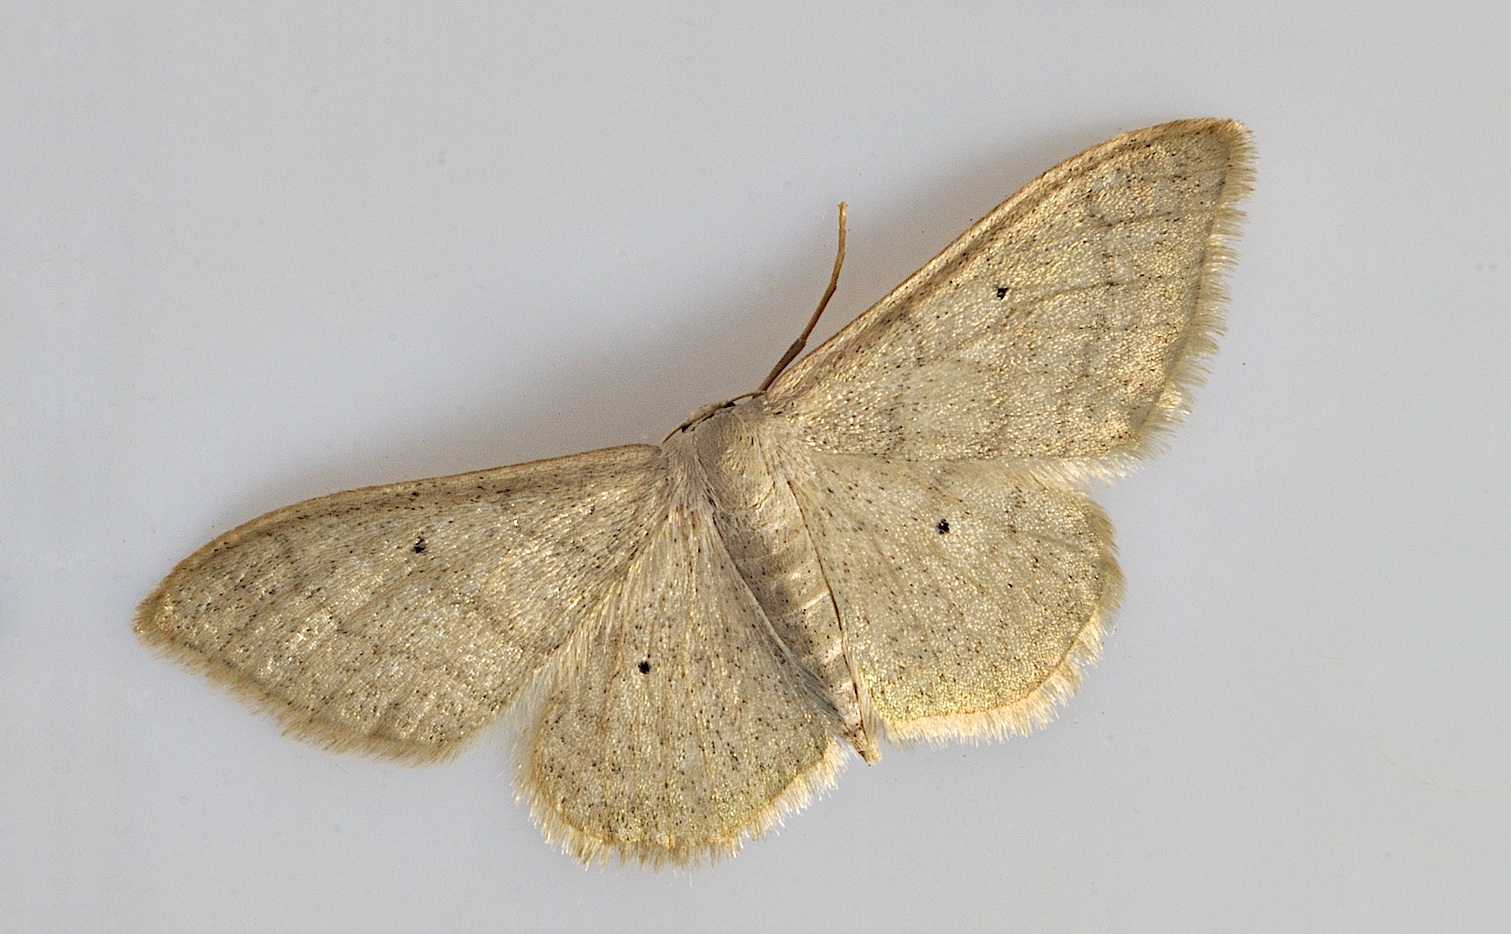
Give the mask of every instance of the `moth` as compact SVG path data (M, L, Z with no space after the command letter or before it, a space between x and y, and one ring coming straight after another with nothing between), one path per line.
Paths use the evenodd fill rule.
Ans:
M880 302L758 391L698 410L658 446L636 444L484 471L344 492L279 509L220 536L180 563L140 606L135 630L148 642L275 715L291 733L334 748L417 762L446 758L511 707L519 715L518 788L547 837L583 861L612 857L654 864L690 864L732 853L831 782L852 752L874 763L886 742L1004 737L1045 723L1095 656L1122 587L1108 520L1083 492L1086 482L1128 470L1181 415L1220 325L1222 271L1250 179L1250 134L1233 121L1198 118L1120 135L1052 169L997 208Z

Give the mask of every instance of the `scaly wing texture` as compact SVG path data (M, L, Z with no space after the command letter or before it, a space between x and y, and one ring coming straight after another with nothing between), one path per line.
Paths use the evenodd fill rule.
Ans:
M845 650L859 676L864 698L895 739L989 736L1026 731L1050 718L1053 706L1075 692L1080 665L1095 660L1105 619L1120 596L1121 580L1112 551L1110 528L1100 510L1078 492L1045 486L1023 471L990 462L890 462L869 455L812 455L810 469L794 474L793 482L845 630Z
M875 735L864 723L855 679L843 652L843 636L837 612L814 553L812 540L786 478L792 470L781 462L782 439L768 436L772 420L761 415L758 401L718 413L697 427L694 445L702 472L707 479L716 529L734 564L769 620L772 630L811 679L810 685L843 724L844 735L868 762L880 757Z
M683 498L634 561L541 703L540 719L521 762L521 785L547 835L585 861L610 855L651 863L688 863L733 853L745 838L758 834L831 780L842 760L838 720L810 690L804 676L778 642L714 528L710 505L702 492Z
M1190 120L1133 132L1091 149L1048 172L1003 204L882 301L782 376L766 395L771 410L787 417L808 444L825 451L925 460L1002 457L1037 461L1040 475L1073 478L1112 473L1146 450L1151 433L1179 417L1201 356L1213 350L1223 294L1216 276L1229 257L1225 242L1239 220L1235 205L1249 187L1249 134L1232 121Z
M529 723L519 783L546 834L585 860L612 854L652 863L686 863L730 853L831 780L843 759L841 734L872 755L871 721L896 738L992 735L1037 724L1076 686L1079 664L1092 658L1120 586L1106 519L1065 481L1112 472L1147 449L1151 431L1171 422L1218 325L1219 271L1248 179L1248 133L1234 122L1180 122L1125 135L1063 164L1005 203L901 287L786 374L758 401L783 475L726 478L720 500L690 451L633 446L470 474L342 493L279 510L225 534L182 562L140 606L136 629L147 640L275 713L290 730L329 745L418 760L446 755L528 690ZM714 500L721 502L728 543L715 526Z
M256 519L216 539L182 562L144 602L138 612L136 629L143 638L276 714L290 731L329 745L414 760L443 756L512 701L596 610L667 510L665 458L657 447L631 446L461 475L358 490L303 502Z

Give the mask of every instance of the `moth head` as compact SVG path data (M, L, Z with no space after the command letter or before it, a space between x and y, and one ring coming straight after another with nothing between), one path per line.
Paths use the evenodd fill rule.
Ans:
M746 393L728 400L707 405L695 409L689 416L687 420L671 432L664 441L679 433L687 431L695 427L702 422L722 411L733 408L742 400L756 395L756 393Z

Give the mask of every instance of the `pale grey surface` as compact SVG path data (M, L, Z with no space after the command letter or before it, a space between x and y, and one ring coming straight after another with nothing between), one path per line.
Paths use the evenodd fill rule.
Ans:
M621 6L385 3L350 12L300 3L13 4L0 26L0 931L766 930L1475 931L1511 926L1511 626L1507 626L1511 435L1511 82L1503 61L1511 19L1503 4L850 4ZM227 527L294 499L369 483L468 469L660 436L696 405L753 387L811 309L831 263L834 201L851 202L851 254L826 334L876 299L1014 189L1058 160L1125 129L1196 114L1237 117L1255 130L1259 172L1222 355L1166 456L1098 496L1115 520L1130 591L1102 663L1057 723L1034 737L993 746L891 751L736 859L692 876L581 868L545 846L511 795L507 752L495 741L446 766L415 769L328 754L280 737L269 721L139 647L128 630L133 606L180 557Z

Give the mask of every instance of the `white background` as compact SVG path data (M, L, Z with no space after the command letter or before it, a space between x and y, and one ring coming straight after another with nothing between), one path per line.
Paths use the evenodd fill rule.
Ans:
M0 931L271 931L542 930L1489 931L1511 927L1511 501L1504 472L1511 457L1511 16L1503 3L829 4L335 4L236 1L8 5L0 25ZM1051 728L1001 745L892 750L734 859L692 874L581 867L544 844L513 796L503 742L483 743L455 763L420 769L331 754L282 737L270 721L140 646L129 631L133 607L177 560L218 532L288 501L347 488L658 438L697 405L753 388L811 310L832 259L835 202L851 203L851 254L823 335L855 316L1015 189L1057 161L1126 129L1198 114L1237 117L1254 129L1259 167L1221 355L1165 456L1096 495L1113 516L1130 589L1102 662Z

